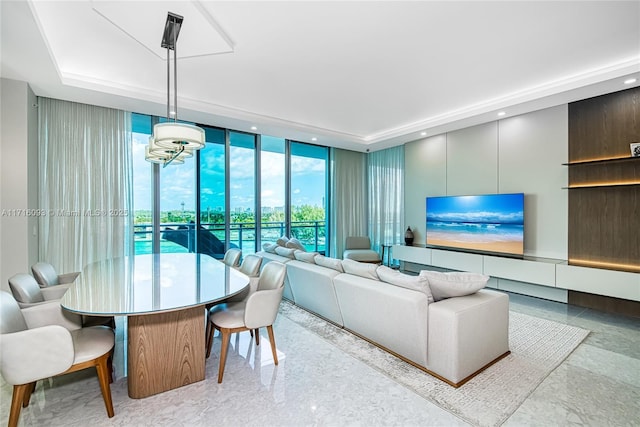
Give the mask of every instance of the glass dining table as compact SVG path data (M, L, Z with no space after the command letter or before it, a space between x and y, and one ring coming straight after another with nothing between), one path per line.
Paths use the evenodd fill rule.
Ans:
M127 341L128 393L131 398L142 398L203 380L205 373L205 346L206 306L226 299L243 291L249 285L249 277L207 255L191 253L168 253L164 254L148 254L104 260L87 265L62 298L61 304L65 309L79 314L95 316L127 316Z

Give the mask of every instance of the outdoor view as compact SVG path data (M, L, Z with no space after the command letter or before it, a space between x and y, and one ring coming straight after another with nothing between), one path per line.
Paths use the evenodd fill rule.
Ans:
M196 162L196 156L185 159L184 164L171 164L165 168L159 167L160 252L200 252L221 258L225 251L225 242L228 236L229 247L240 247L246 255L260 249L257 244L273 243L281 236L287 234L285 156L286 141L281 138L261 136L261 149L257 152L256 135L230 131L228 159L230 182L228 195L225 190L225 129L205 128L207 145L200 152L200 167ZM302 241L308 250L324 252L326 241L326 215L325 208L327 165L327 148L290 142L290 235ZM154 180L152 164L145 160L144 149L152 132L151 117L133 113L133 144L135 249L137 254L153 253L153 194ZM200 227L196 235L197 197L200 205ZM225 217L227 206L229 210L229 236L226 235ZM260 237L256 238L257 219L260 226ZM260 160L260 172L256 171L257 155ZM200 182L200 193L196 188L198 171ZM255 215L259 201L260 215ZM260 192L257 191L259 173Z

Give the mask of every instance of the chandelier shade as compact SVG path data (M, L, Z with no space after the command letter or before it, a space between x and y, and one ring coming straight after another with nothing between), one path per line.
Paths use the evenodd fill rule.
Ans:
M189 124L173 122L158 123L154 126L153 133L154 144L159 147L166 148L175 148L179 146L192 149L199 149L204 147L205 143L205 131L199 127Z
M182 16L169 12L166 21L161 46L167 50L167 122L154 124L153 133L145 150L145 159L150 162L161 164L165 167L173 162L177 164L184 163L184 159L193 156L193 151L205 147L205 133L203 129L194 125L177 122L177 51L176 44L183 20ZM171 102L171 77L170 66L171 50L173 50L173 78L174 88L173 93L174 103L172 109ZM175 112L171 118L171 111Z
M145 158L148 162L160 164L167 165L172 162L177 163L175 164L180 164L184 163L184 158L180 158L179 156L174 156L173 154L169 154L157 152L151 152L148 145L145 148Z

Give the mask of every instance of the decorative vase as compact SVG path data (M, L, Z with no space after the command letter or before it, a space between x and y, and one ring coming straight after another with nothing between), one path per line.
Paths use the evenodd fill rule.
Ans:
M405 245L409 246L413 245L414 235L410 227L408 227L405 233L405 238L404 236L405 244Z

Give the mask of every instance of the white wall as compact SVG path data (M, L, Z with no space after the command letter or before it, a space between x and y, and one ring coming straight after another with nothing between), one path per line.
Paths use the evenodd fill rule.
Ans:
M21 272L29 272L30 266L38 260L38 216L27 216L26 209L38 209L38 149L36 97L26 83L13 80L0 79L0 213L0 289L8 290L7 279L14 274Z
M567 184L567 168L561 164L567 162L568 138L568 124L567 105L555 107L497 121L411 142L405 146L405 223L414 229L415 244L426 244L425 232L426 224L425 198L429 196L525 192L525 255L548 258L567 259L568 199L567 191L561 188Z

